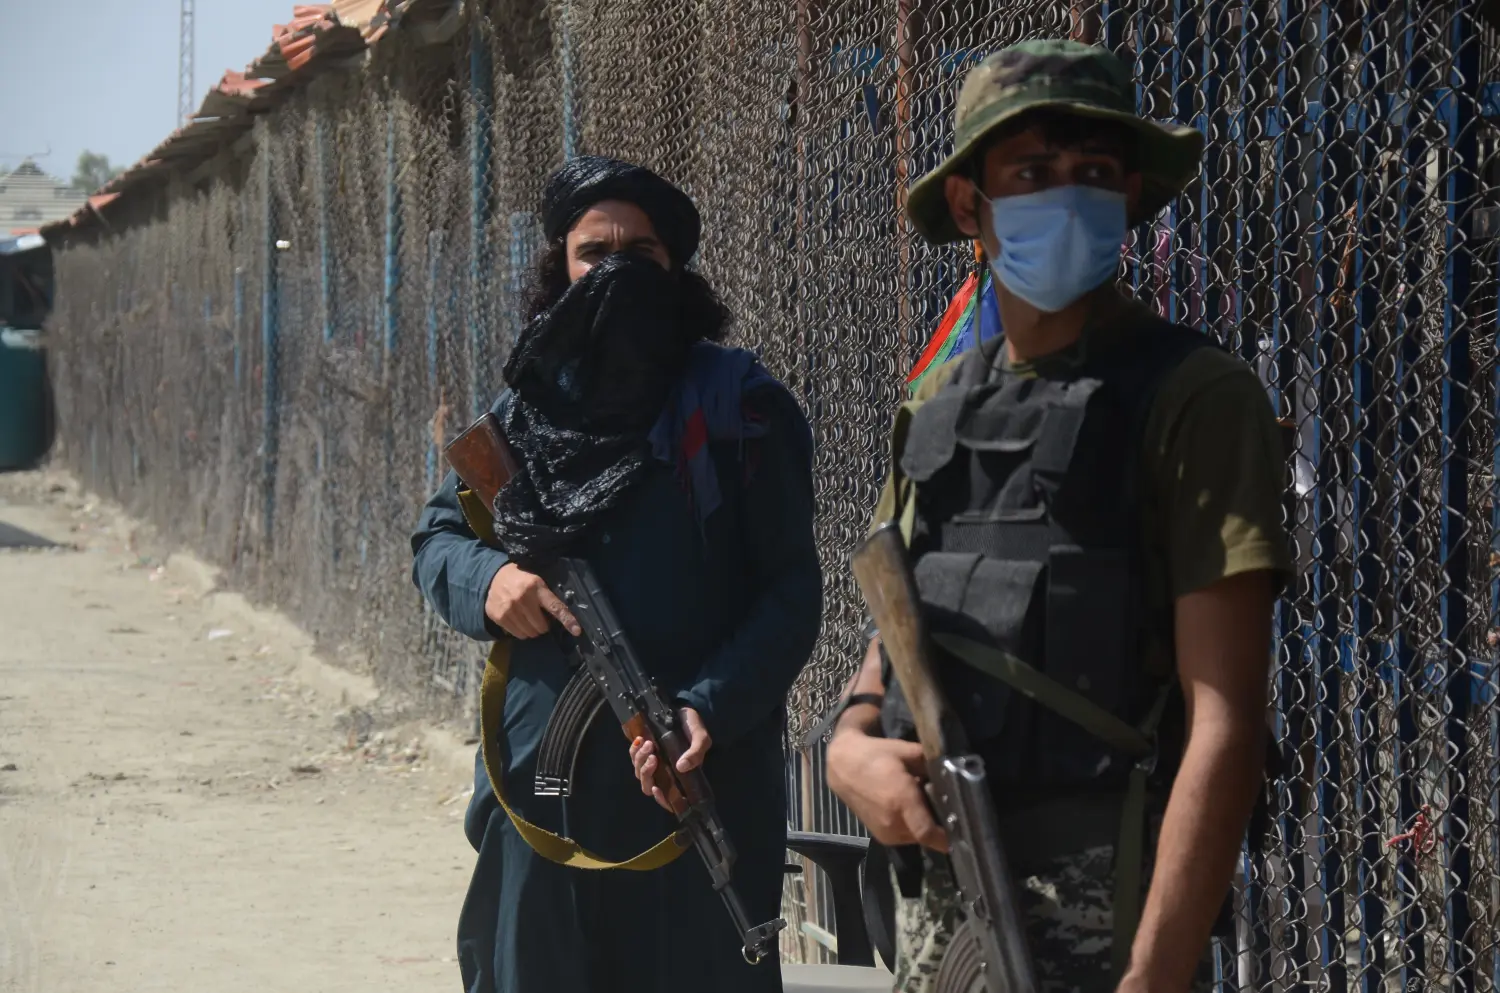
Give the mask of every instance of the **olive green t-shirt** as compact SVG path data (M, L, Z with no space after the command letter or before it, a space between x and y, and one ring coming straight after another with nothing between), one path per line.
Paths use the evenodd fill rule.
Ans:
M1253 370L1239 358L1214 347L1195 350L1164 377L1152 399L1143 433L1141 505L1146 599L1152 607L1170 607L1178 598L1240 573L1269 569L1279 588L1293 571L1282 511L1286 457L1281 431L1264 388ZM1112 335L1153 333L1139 321L1145 307L1131 300L1118 300L1108 307L1109 314L1086 328L1073 346L1031 362L1009 366L1013 372L1044 377L1061 375L1082 362L1091 348ZM874 526L895 519L911 498L912 481L888 477L874 513ZM951 381L962 355L930 373L902 411L908 416ZM898 446L905 431L897 430L893 439L893 466L902 456Z

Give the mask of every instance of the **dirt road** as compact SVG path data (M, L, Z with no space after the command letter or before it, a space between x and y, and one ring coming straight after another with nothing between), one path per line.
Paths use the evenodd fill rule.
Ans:
M452 935L473 856L460 831L467 779L452 754L414 725L391 725L367 681L313 660L305 637L277 616L252 610L235 596L212 592L212 575L188 559L143 556L131 522L89 502L65 478L28 474L0 477L0 547L22 538L4 524L63 544L51 549L0 548L0 990L27 993L130 991L245 993L454 990L459 987Z

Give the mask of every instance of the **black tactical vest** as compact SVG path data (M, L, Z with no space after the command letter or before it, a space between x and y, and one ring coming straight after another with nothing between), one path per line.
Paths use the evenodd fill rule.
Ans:
M1143 428L1157 384L1189 354L1216 344L1198 332L1145 315L1094 349L1063 377L1029 378L1004 369L1000 338L968 354L951 382L918 409L910 423L899 468L915 485L915 516L908 546L931 630L999 647L1132 725L1139 725L1172 677L1170 607L1152 614L1145 598L1141 546L1140 472ZM939 662L946 690L998 790L1013 797L1123 787L1131 764L1126 757L1045 707L949 654ZM912 738L912 724L899 688L887 671L883 726L886 736ZM1161 729L1164 740L1180 734L1180 704Z

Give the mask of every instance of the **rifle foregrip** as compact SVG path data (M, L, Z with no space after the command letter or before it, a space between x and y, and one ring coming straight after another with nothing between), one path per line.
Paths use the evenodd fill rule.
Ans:
M674 777L688 803L694 806L700 806L712 799L712 792L700 767L686 773L676 772ZM678 732L672 731L662 736L658 742L663 761L674 772L678 762L686 750L682 737Z
M689 799L679 787L673 771L676 761L653 735L644 715L638 713L622 726L626 738L632 742L638 737L656 744L658 763L652 778L656 787L661 790L673 812L680 815L686 812L690 805ZM676 753L680 757L680 747Z

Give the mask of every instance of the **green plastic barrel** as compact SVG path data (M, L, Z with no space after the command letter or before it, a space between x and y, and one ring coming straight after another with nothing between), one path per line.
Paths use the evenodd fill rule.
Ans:
M38 235L27 235L16 238L0 238L0 472L33 468L46 456L55 435L54 409L43 336L40 331L52 309L54 290L53 260L49 244Z
M52 444L54 435L54 418L46 352L40 332L0 328L0 472L33 468L45 457Z

